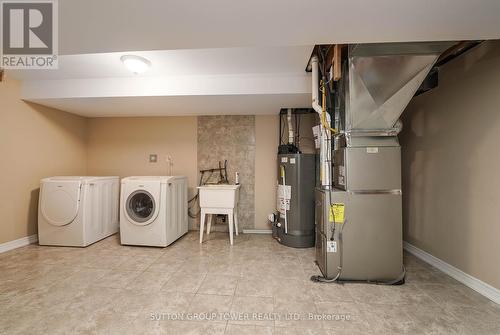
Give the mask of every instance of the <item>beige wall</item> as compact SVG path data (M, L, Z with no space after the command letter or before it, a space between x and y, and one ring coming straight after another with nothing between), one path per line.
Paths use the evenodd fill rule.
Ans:
M38 194L40 179L55 175L78 175L86 173L86 119L63 112L33 104L23 102L20 98L20 84L13 79L7 78L0 85L0 216L0 243L22 238L36 233Z
M500 289L500 269L499 265L500 249L500 150L500 42L487 42L444 66L440 72L439 87L414 99L405 112L404 130L401 136L403 159L404 214L404 226L405 240L469 274L495 287Z
M125 118L97 118L89 119L88 134L88 173L92 175L116 175L120 177L148 175L168 175L167 155L171 155L173 162L173 174L187 176L189 185L189 196L195 195L198 180L197 165L197 117L147 117L137 118L127 117ZM158 154L158 163L149 163L149 154ZM195 222L190 219L190 227L195 226Z
M196 117L145 117L143 118L97 118L89 119L88 128L88 173L95 175L117 175L121 177L140 175L168 175L167 154L173 158L173 174L188 176L190 188L196 187L197 181L197 163L196 159L197 133L197 124ZM158 163L149 163L149 154L158 154Z
M257 115L255 121L255 133L256 141L255 164L255 229L272 229L267 218L268 214L272 213L276 211L276 194L277 172L277 162L276 164L279 130L279 115Z

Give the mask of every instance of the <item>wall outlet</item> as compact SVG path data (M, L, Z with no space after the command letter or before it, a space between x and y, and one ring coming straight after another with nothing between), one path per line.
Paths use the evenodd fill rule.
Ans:
M149 162L152 163L157 163L158 161L158 155L156 154L150 154L149 157Z

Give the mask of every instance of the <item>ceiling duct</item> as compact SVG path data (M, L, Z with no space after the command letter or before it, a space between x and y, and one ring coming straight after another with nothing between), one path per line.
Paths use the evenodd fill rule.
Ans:
M348 49L348 76L343 76L345 91L345 123L344 130L349 133L359 133L363 134L384 132L390 134L396 132L395 126L401 114L430 71L442 52L452 46L454 42L418 42L414 43L399 43L365 44L350 45Z

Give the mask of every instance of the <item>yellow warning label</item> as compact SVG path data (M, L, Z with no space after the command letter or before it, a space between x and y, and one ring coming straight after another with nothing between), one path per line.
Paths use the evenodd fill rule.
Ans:
M334 203L330 206L329 221L331 222L340 223L344 223L345 215L345 205L342 203Z

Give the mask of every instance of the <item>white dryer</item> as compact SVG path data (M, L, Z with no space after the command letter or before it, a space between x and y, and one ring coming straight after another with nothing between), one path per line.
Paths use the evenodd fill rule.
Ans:
M125 245L135 245L165 247L172 243L188 231L188 186L187 177L181 176L141 176L137 177L128 177L121 180L120 229L121 243Z
M71 246L85 247L117 232L119 224L119 177L90 177L76 176L74 177L52 177L41 180L40 195L38 215L38 239L40 245Z

